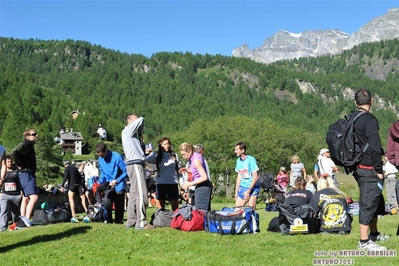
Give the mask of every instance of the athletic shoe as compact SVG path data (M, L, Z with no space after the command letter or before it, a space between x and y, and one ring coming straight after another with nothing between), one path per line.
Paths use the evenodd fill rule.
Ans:
M72 217L70 221L72 222L70 223L78 223L79 222L77 218L76 217Z
M387 248L382 246L380 246L376 244L370 239L368 242L364 243L362 243L359 241L358 245L358 249L370 251L382 251L387 250Z
M376 236L370 235L369 234L369 239L375 242L378 241L382 241L386 240L390 238L390 236L380 234Z
M31 227L32 225L31 221L27 218L26 217L21 215L22 216L19 216L24 223L25 223L26 227Z
M149 230L154 229L154 226L149 224L148 224L143 227L135 227L136 230L144 230L142 229L146 230Z
M14 231L17 227L17 223L15 222L9 226L9 231Z
M90 218L87 216L86 215L83 219L84 224L85 223L89 223L90 222Z

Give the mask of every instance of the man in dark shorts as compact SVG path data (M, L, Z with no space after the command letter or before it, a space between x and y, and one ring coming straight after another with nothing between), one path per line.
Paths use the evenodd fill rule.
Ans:
M17 166L18 170L18 175L22 189L23 194L23 198L21 204L21 219L23 220L27 227L31 226L30 218L33 212L35 203L37 202L38 198L35 173L37 168L36 163L36 157L35 153L34 146L38 138L38 135L35 129L28 129L23 132L24 140L16 147L12 151L10 155Z
M65 193L65 184L68 180L68 198L70 206L72 217L70 222L75 223L79 222L77 218L76 217L75 206L74 197L75 193L79 193L79 197L80 195L79 189L81 185L81 176L79 172L77 167L69 162L67 159L64 163L65 168L64 173L63 180L61 186L61 192Z
M380 137L378 132L379 128L378 122L374 115L369 113L373 100L370 91L363 89L359 89L355 94L355 101L357 108L355 115L360 112L368 112L359 117L354 124L354 129L362 148L368 143L369 145L362 157L353 174L358 184L360 192L359 205L359 214L360 240L358 245L358 249L374 251L382 251L387 249L376 244L373 241L381 241L389 238L389 236L385 236L379 233L377 227L378 215L385 215L384 200L382 193L384 180L383 175L382 150Z

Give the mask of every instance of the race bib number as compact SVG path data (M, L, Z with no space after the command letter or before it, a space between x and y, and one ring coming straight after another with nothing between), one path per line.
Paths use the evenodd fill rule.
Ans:
M8 182L10 183L6 183L4 184L4 188L5 192L10 192L17 191L17 186L16 182Z
M246 179L250 178L250 176L247 169L242 169L244 170L239 170L238 173L239 174L241 179Z

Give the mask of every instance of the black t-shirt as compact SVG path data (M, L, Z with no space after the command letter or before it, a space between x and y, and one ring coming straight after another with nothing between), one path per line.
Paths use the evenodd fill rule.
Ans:
M82 172L79 171L81 178L81 185L85 188L86 187L86 183L85 174L82 170Z
M4 193L8 195L19 195L21 191L21 187L18 176L18 171L16 170L12 170L14 171L7 171L7 172L3 181L2 189L2 193Z
M76 186L77 186L81 184L81 175L79 172L77 167L71 164L66 167L64 171L64 176L62 184L62 186L64 186L66 181L68 181L68 185L69 189L73 189L75 185Z
M310 191L302 189L298 189L287 192L285 195L286 198L284 204L289 205L294 204L299 205L303 205L309 203L313 195Z
M333 188L326 188L319 191L314 194L310 203L312 207L316 212L320 221L320 231L334 232L341 231L351 231L351 222L352 220L349 213L347 211L347 206L346 197L344 193L337 189Z
M382 162L381 158L383 154L382 153L382 149L381 142L379 134L379 126L378 121L373 114L369 113L360 116L354 125L355 130L360 143L362 144L362 149L368 142L369 146L363 154L361 159L360 164L367 166L373 166L378 173L383 174L382 166ZM355 111L354 115L357 115L359 111Z

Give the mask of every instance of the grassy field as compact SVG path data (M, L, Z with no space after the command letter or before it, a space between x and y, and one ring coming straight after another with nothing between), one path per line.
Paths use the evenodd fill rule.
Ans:
M263 204L258 204L257 209L260 215L260 234L246 235L224 236L203 232L184 232L169 228L157 228L153 230L138 230L126 229L121 225L93 223L86 224L81 222L77 224L66 223L34 227L0 234L0 256L2 265L159 265L312 265L314 260L327 258L332 260L330 264L381 265L397 265L398 256L385 256L351 255L334 257L334 253L341 251L356 250L359 236L357 216L354 220L352 234L343 236L319 234L315 235L305 235L283 236L279 233L273 233L266 230L269 222L273 217L277 216L277 212L266 212ZM399 250L399 244L396 232L399 220L399 215L387 215L379 221L380 232L391 235L391 239L384 241L383 245L393 252ZM357 195L356 184L351 176L343 176L338 178L344 191L356 199ZM212 209L220 209L225 206L232 206L232 203L213 203ZM148 216L154 212L156 208L148 208Z

